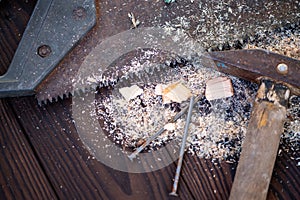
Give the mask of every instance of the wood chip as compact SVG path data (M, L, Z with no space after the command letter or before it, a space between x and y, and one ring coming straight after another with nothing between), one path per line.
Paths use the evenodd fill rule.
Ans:
M155 90L155 94L158 95L162 95L163 102L164 104L174 102L180 103L186 100L190 97L192 96L191 90L185 86L180 82L175 82L177 83L172 83L168 85L164 85L160 84L156 86Z
M155 95L162 95L163 89L167 86L162 84L157 84L155 88Z
M124 97L126 101L130 101L130 100L135 98L140 95L143 94L143 90L139 87L136 85L132 85L134 86L121 88L120 87L119 91L123 97Z
M205 93L206 99L210 101L211 100L229 97L233 96L233 89L231 81L228 77L219 77L207 81L206 85L206 89Z
M169 131L174 131L176 128L176 124L174 123L169 123L165 125L164 128L165 129Z

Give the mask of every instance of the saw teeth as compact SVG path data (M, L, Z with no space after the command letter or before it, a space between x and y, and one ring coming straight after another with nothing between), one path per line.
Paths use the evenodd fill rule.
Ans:
M80 89L77 89L72 92L74 97L76 95L80 96L81 94L81 93Z
M63 100L64 99L64 95L60 95L59 94L58 99Z
M49 103L52 103L54 98L50 98L48 99Z
M68 98L73 95L69 92L69 93L57 95L56 97L50 97L41 99L37 99L38 104L41 108L44 105L50 104L54 102L58 102L60 100L65 100L63 99Z
M80 93L86 93L88 91L84 88L81 88L79 89Z
M100 88L103 87L103 83L101 82L99 82L98 85Z
M133 79L133 73L130 72L130 74L129 72L127 76L129 79Z
M96 90L97 86L96 84L92 84L91 87L93 90Z
M123 87L128 86L128 85L130 82L128 78L126 77L125 77L121 79L117 85Z
M238 40L240 44L243 44L244 42L245 41L241 38Z
M41 99L39 100L38 98L37 102L38 100L38 104L41 108L42 105L47 103L47 99Z
M150 73L150 67L146 67L145 69L146 73Z
M161 73L165 73L165 71L169 70L166 65L162 64L153 64L146 68L145 70L134 73L131 72L123 76L117 83L115 89L119 88L126 87L130 86L136 83L141 83L145 84L150 83L156 83L159 81L163 81L163 79L165 79L163 74Z

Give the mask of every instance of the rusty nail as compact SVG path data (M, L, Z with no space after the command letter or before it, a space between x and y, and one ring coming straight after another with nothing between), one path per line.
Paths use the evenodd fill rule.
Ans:
M286 64L282 63L281 63L277 65L277 72L283 75L287 74L288 72L288 66Z
M82 7L78 7L74 9L73 12L73 17L77 20L82 19L86 17L86 9Z
M43 58L48 57L52 51L50 47L51 46L46 45L42 45L40 46L39 46L37 51L39 56L41 56Z

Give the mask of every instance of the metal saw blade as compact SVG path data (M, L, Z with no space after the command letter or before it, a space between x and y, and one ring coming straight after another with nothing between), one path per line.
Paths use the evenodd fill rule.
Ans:
M275 37L273 33L279 31L299 29L299 25L300 17L299 12L300 2L291 0L285 1L274 1L270 0L262 1L248 1L244 0L224 2L206 1L180 1L165 5L163 1L150 2L142 1L115 2L111 1L96 1L97 13L97 23L95 27L73 50L42 83L36 90L36 96L40 104L50 102L59 98L64 98L77 91L83 91L91 87L95 87L95 84L87 84L83 83L80 87L74 89L74 82L78 81L78 73L83 65L97 65L103 57L94 53L94 49L112 36L132 28L132 19L128 18L128 13L133 13L135 17L140 23L137 29L148 27L159 27L171 33L185 32L200 45L206 50L227 50L235 48L243 48L244 44L258 42L263 43L270 43L270 38ZM111 73L114 75L104 75L106 81L118 79L118 74ZM102 73L101 69L97 77ZM89 59L91 63L86 63Z

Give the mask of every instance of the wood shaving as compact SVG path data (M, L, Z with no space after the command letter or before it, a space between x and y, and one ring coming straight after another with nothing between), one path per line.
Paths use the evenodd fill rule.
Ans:
M164 130L165 129L169 131L174 131L176 128L176 123L168 123L164 126Z
M161 85L161 84L156 87L156 94L160 94L159 93L162 95L163 103L165 104L169 103L174 102L180 103L187 100L188 98L192 96L192 95L191 91L180 82L176 82L168 85ZM162 91L159 91L160 90Z
M130 101L130 100L135 98L140 95L143 94L143 90L139 87L136 85L134 85L130 87L124 87L119 89L119 91L125 99L126 101Z
M138 141L146 139L158 131L161 127L165 127L167 130L149 145L146 151L162 147L171 140L181 140L185 122L185 116L183 116L173 124L168 124L168 120L179 112L189 102L185 100L180 103L174 102L164 104L162 96L156 94L163 94L164 86L169 86L181 80L181 84L185 86L193 94L204 94L206 81L213 78L219 77L222 73L195 64L194 66L186 65L182 67L168 68L164 74L152 74L150 80L143 82L140 80L131 80L139 83L138 87L144 91L141 95L127 101L115 93L118 92L117 85L110 96L101 98L96 104L98 108L96 114L100 119L104 121L103 128L107 133L117 144L134 149ZM251 107L255 95L256 85L233 77L229 77L232 81L233 87L236 92L234 97L208 101L205 97L198 102L194 108L190 126L190 133L188 139L187 152L200 157L209 158L216 160L226 160L231 162L235 162L239 154L242 141L250 115ZM132 69L136 68L136 63L132 62Z
M97 116L104 121L103 128L116 143L135 148L137 142L155 133L157 129L165 125L170 117L175 115L182 106L186 105L186 102L164 105L161 98L156 95L162 95L162 90L156 92L154 86L171 84L185 77L184 84L195 94L204 94L205 82L210 79L221 76L229 77L232 81L234 96L226 98L208 101L205 97L199 101L195 107L188 140L188 153L203 158L218 160L225 160L232 163L237 161L247 126L257 89L257 85L234 77L225 75L210 69L203 68L200 63L192 63L193 67L189 66L169 70L165 76L158 81L140 86L145 92L139 97L126 101L113 95L96 102L98 109ZM255 47L269 50L299 59L299 40L300 32L299 26L295 26L292 31L288 30L279 32L274 31L257 29L256 34L242 39L243 31L237 28L246 26L235 25L237 34L230 35L230 37L220 37L229 34L225 32L231 29L231 25L225 24L222 20L214 23L216 28L209 29L208 25L211 19L208 15L206 21L199 18L199 24L196 24L196 30L191 30L190 19L183 16L179 16L163 26L165 30L174 40L178 40L179 35L187 31L191 32L203 47L209 50L222 50L248 48ZM288 117L282 137L279 152L288 151L295 159L299 159L300 125L300 98L295 96L290 99L290 107L288 111ZM184 116L175 123L176 129L171 131L167 131L150 144L149 150L162 147L170 140L181 140L185 121ZM130 66L124 66L125 71L134 72L145 71L149 65L147 54L141 58L133 58ZM237 9L243 12L244 6L239 4L236 8L227 8L231 14L233 9ZM216 10L221 13L225 5L217 5ZM151 55L157 55L156 51L150 51ZM199 8L203 7L200 1ZM292 51L288 47L292 45ZM213 48L217 44L217 48Z
M139 27L137 26L141 23L140 22L139 20L135 18L134 14L131 12L129 14L128 12L128 17L129 17L132 23L133 27L132 26L133 29Z

